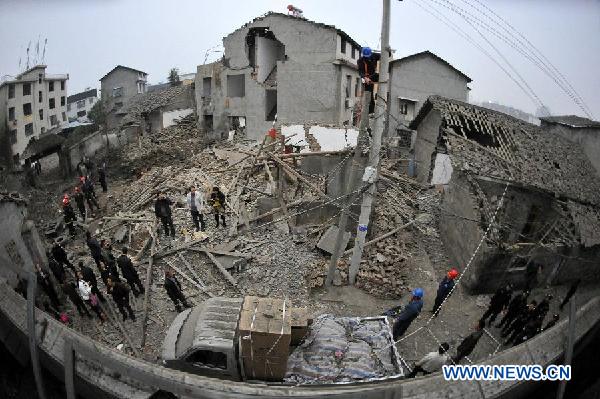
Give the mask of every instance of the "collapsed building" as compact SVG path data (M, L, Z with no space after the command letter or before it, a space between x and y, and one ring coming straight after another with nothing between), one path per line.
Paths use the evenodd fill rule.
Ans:
M545 134L540 128L504 114L458 101L432 95L427 101L410 126L418 132L415 147L418 180L438 186L443 191L440 226L441 237L453 260L463 267L471 265L466 285L473 292L490 292L506 281L511 281L520 286L524 285L526 266L531 262L543 266L539 281L549 284L563 284L578 278L589 280L598 278L597 260L600 255L600 179L582 149L558 135ZM469 258L475 251L477 256L471 262Z
M207 133L219 138L239 127L245 127L247 138L260 139L273 124L276 116L278 124L315 123L337 125L351 125L356 121L354 109L360 95L361 85L356 65L360 52L360 45L346 33L332 26L285 14L270 12L255 19L223 38L224 55L222 60L209 64L198 66L196 77L196 101L199 127Z

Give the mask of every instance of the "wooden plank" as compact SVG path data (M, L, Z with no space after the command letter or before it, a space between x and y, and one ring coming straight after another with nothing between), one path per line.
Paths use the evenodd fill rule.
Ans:
M214 256L211 252L210 252L206 250L204 252L215 265L218 269L224 276L233 286L237 286L237 281L220 263Z
M196 279L197 281L202 287L206 287L206 286L202 280L195 271L191 264L188 261L183 255L184 254L178 253L179 258Z
M317 195L323 199L328 200L332 199L327 195L315 185L303 176L297 172L290 166L279 158L279 157L272 153L266 152L269 156L289 174L293 176L302 182L314 191Z
M149 222L151 223L155 221L154 219L142 218L122 217L103 217L104 220L114 220L118 221L137 222Z
M173 263L169 261L165 261L166 264L175 271L179 274L187 281L194 286L199 290L207 295L211 297L214 297L214 295L208 291L205 287L203 287L187 275L180 269L174 265L173 264Z
M150 257L148 266L146 272L145 288L144 297L143 307L144 311L142 319L141 344L140 343L141 348L144 348L146 339L146 333L148 318L149 307L152 276L152 270L154 262L155 250L156 239L157 231L157 225L155 224L149 229L151 237Z
M399 231L415 223L416 220L413 220L409 222L390 231L374 239L369 241L364 244L363 249L369 246L385 239L393 235ZM341 255L345 256L350 254L353 252L354 248L352 248L347 250Z
M242 257L247 259L251 259L255 256L252 255L238 252L233 252L203 247L189 247L188 250L198 252L208 252L219 255L231 256L238 257Z

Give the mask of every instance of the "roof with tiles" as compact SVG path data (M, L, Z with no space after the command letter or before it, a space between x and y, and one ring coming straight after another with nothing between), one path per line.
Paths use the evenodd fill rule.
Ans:
M86 91L71 95L67 97L67 103L69 104L85 99L92 97L97 97L97 89L89 89L91 90L86 90Z
M119 65L118 65L112 69L101 78L99 80L101 81L108 77L111 74L118 69L123 69L138 73L141 73L147 76L148 75L146 72L133 68L125 66Z
M586 118L575 115L565 115L561 116L556 116L542 117L539 119L546 123L553 124L559 124L575 128L586 128L590 127L595 128L600 128L600 122L596 121Z
M20 205L27 205L28 201L17 192L12 192L4 191L0 190L0 203L5 203L9 202L14 203Z
M600 179L580 146L575 145L558 135L544 134L540 128L505 114L466 103L437 96L431 96L424 105L410 127L418 130L418 125L432 109L439 111L442 118L446 125L442 131L454 168L471 171L480 175L538 188L564 198L574 200L583 204L600 205Z
M417 53L390 61L390 68L394 67L394 65L398 65L403 62L414 59L418 58L429 57L437 60L444 64L461 76L466 79L468 83L472 82L472 79L461 71L459 70L444 59L433 53L427 50Z
M265 14L261 16L255 18L251 21L243 25L226 36L227 37L241 29L242 29L254 23L265 19L271 16L278 16L306 22L323 28L335 30L341 36L346 40L352 44L360 49L362 46L346 33L332 25L321 23L307 19L303 17L298 17L288 14L281 13L270 11Z

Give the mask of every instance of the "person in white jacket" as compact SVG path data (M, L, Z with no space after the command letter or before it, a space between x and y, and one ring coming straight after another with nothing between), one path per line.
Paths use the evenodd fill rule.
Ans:
M202 212L206 205L204 194L201 192L197 191L195 186L191 186L190 191L187 195L187 204L190 210L193 222L197 231L205 231L205 223L204 218Z
M96 314L103 323L106 318L99 307L98 298L95 293L93 295L91 287L87 282L83 280L82 272L78 271L77 274L77 288L78 292L81 297L92 309Z

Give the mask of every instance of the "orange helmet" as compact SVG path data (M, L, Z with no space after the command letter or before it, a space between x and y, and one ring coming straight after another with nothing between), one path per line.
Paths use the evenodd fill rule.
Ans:
M453 280L454 279L458 276L459 272L454 268L453 268L449 270L447 274L448 278Z

